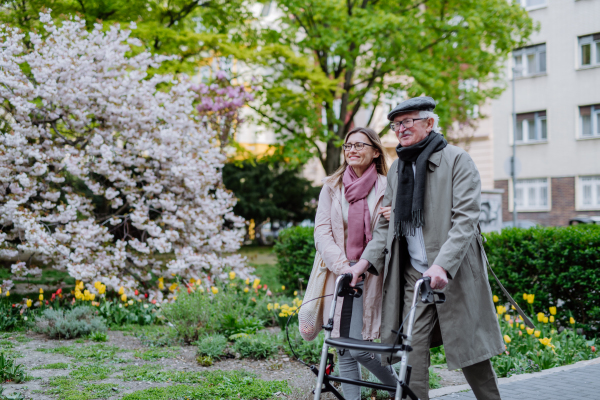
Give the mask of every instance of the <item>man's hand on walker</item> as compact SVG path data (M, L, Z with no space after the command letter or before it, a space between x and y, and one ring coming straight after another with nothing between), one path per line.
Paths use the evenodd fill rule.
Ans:
M359 281L360 277L369 267L369 263L366 259L361 259L351 267L349 267L342 271L341 274L352 273L353 277L352 281L350 284L351 287L354 287Z
M431 279L430 285L433 290L442 290L446 286L448 282L448 278L447 273L441 266L434 264L427 270L423 274L424 277L430 277Z

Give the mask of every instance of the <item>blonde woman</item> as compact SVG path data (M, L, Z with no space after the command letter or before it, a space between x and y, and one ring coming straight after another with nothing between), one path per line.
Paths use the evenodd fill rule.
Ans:
M372 232L381 214L389 220L390 207L381 207L387 184L387 167L384 157L384 150L379 137L372 129L359 127L349 131L344 141L344 161L341 167L332 175L324 179L315 221L315 241L316 247L329 271L326 282L326 293L333 293L336 278L344 270L358 261L366 245L372 239ZM381 319L382 277L367 274L366 279L356 286L363 287L363 296L353 300L351 315L342 315L343 299L339 299L335 315L332 337L340 337L340 325L344 336L365 340L378 339ZM343 350L339 353L339 367L341 376L352 379L360 379L359 363L365 366L383 383L392 386L397 384L389 367L382 367L380 356L364 352ZM349 400L360 400L360 386L342 384L344 397ZM324 321L327 321L331 298L328 297L324 307Z

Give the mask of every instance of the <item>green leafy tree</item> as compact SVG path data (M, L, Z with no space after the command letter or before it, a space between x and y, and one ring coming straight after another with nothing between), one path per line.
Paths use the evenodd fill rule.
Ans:
M240 163L227 163L223 169L223 181L225 186L233 191L238 200L233 211L247 220L255 219L256 227L268 219L274 220L299 222L305 219L314 219L316 208L316 202L320 188L312 187L310 182L298 175L298 170L283 168L281 164L249 161L244 161Z
M242 0L108 0L0 0L0 21L20 28L25 32L39 29L39 13L43 10L51 9L53 16L65 18L75 15L82 16L90 30L96 22L101 22L105 25L137 23L131 35L141 40L145 48L156 54L175 55L179 58L161 66L161 72L191 72L196 70L199 64L210 62L212 56L232 56L238 58L247 58L249 54L244 43L252 43L252 28L249 22L254 18Z
M258 83L256 110L260 121L273 127L285 145L279 149L282 156L301 161L313 156L318 156L327 173L332 173L340 164L340 142L352 126L354 117L361 108L372 109L386 100L390 101L404 94L410 97L426 94L435 98L440 103L436 109L446 127L453 121L466 121L472 108L501 93L502 86L495 84L502 75L504 61L512 49L526 42L535 27L525 11L518 4L500 0L280 0L276 3L282 13L277 23L260 31L260 51L255 52L251 61L267 66ZM326 143L326 149L318 148L318 142Z

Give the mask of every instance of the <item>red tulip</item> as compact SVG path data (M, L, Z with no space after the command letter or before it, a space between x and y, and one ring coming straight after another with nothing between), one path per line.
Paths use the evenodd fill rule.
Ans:
M61 294L62 292L62 288L59 288L56 292L56 294Z
M136 294L136 297L139 293L137 289L134 291L135 296Z
M148 298L148 293L146 293L144 294L145 298Z

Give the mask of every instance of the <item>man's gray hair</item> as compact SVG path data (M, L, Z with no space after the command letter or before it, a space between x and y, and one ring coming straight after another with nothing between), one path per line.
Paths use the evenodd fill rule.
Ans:
M441 130L439 126L439 116L432 111L420 111L419 113L419 117L422 118L430 118L434 120L434 124L432 130L433 131L441 134Z

